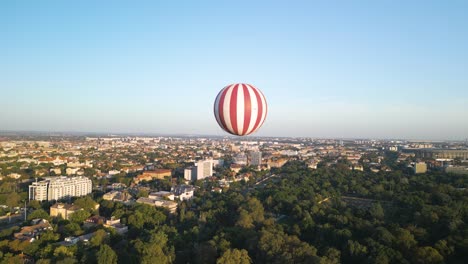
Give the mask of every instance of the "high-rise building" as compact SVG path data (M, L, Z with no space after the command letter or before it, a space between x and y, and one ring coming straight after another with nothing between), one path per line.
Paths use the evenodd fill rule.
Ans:
M238 154L233 158L234 163L240 165L247 165L247 157L244 152L242 152Z
M196 180L197 168L195 167L190 167L184 170L184 179L187 181L192 181Z
M68 177L62 176L60 177L53 177L45 178L45 180L37 182L33 182L29 187L29 199L32 200L44 201L45 200L58 200L69 197L84 196L92 192L92 183L90 179L85 177Z
M203 179L207 177L211 177L213 174L213 162L210 160L201 160L196 163L196 180L198 180Z
M255 151L250 153L251 155L250 165L255 166L260 166L262 163L262 153L259 151Z
M188 181L194 181L202 179L213 176L213 160L209 159L210 160L202 160L195 162L195 166L190 167L185 169L184 172L184 179Z

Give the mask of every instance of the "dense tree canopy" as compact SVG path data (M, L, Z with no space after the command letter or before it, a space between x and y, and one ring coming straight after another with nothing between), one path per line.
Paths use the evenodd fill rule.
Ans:
M465 263L468 258L468 176L435 172L413 175L397 164L394 157L389 154L385 164L393 170L375 173L349 170L345 159L335 166L324 166L313 171L302 161L287 162L282 168L274 169L274 175L250 170L253 180L233 184L219 193L211 191L212 182L200 182L193 200L180 202L176 214L171 214L163 209L141 204L125 205L121 203L101 200L99 211L95 211L95 200L90 197L79 198L74 203L85 209L73 214L69 220L53 220L53 229L42 234L37 241L24 243L11 238L18 229L7 229L0 232L0 262L14 263L22 251L40 263L312 263ZM129 227L128 233L121 235L100 225L88 229L82 223L89 215L98 213L107 218L116 217ZM95 232L89 241L66 247L55 243L67 236L77 236ZM32 218L46 218L47 212L39 209L29 216ZM150 183L157 189L167 190L167 183ZM254 184L261 179L267 179L261 184ZM377 159L370 156L365 159Z

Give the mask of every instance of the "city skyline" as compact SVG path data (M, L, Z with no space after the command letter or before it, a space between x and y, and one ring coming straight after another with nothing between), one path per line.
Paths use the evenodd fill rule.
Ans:
M465 140L468 136L468 78L464 72L468 65L468 34L465 2L416 1L409 3L401 1L348 3L302 2L284 4L241 1L229 4L207 1L200 3L163 3L142 2L138 4L115 2L111 4L87 2L73 3L42 1L38 3L0 3L0 27L4 40L0 42L0 56L3 62L0 66L0 88L3 100L0 106L0 131L27 131L165 134L186 134L228 136L217 125L213 112L213 102L219 91L228 84L239 82L252 83L265 94L269 108L265 124L253 136L333 138L378 138L440 140Z

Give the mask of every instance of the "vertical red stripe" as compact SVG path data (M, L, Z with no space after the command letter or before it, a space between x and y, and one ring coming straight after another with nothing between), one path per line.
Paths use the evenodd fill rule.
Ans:
M230 118L232 129L231 133L238 135L237 118L237 96L239 84L236 84L232 90L230 101Z
M218 113L218 117L216 114L217 111L219 106L216 103L217 101L219 105L218 97L219 98L224 89L224 87L218 94L215 99L214 103L213 110L214 115L217 122L220 126L222 125L219 118L220 118L219 115L219 110Z
M216 107L218 107L219 115L221 121L221 125L222 127L225 131L229 131L227 128L224 117L224 111L223 106L224 108L224 103L225 97L229 88L225 88L224 91L221 92L221 97L219 101L219 105Z
M254 128L251 130L254 131L259 127L259 124L262 118L263 112L263 103L258 91L255 87L251 86L252 87L256 97L258 106L257 119L255 123Z
M265 117L263 121L260 125L261 127L265 121L268 114L268 105L266 101L266 99L263 93L259 90L258 91L261 95L263 100L264 98L265 102L265 105L264 103L265 111Z
M244 94L244 121L242 135L244 135L247 133L251 118L251 100L250 93L249 93L247 85L242 85Z

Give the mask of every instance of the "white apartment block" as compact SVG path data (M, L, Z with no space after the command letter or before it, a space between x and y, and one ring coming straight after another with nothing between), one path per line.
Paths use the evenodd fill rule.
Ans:
M201 160L196 163L196 169L197 173L196 174L196 180L198 180L203 179L207 177L211 177L213 174L213 165L212 160Z
M32 200L44 201L45 200L58 200L69 197L84 196L92 192L92 183L90 179L85 177L68 177L63 176L59 177L49 177L42 181L37 182L33 182L29 187L29 199Z

